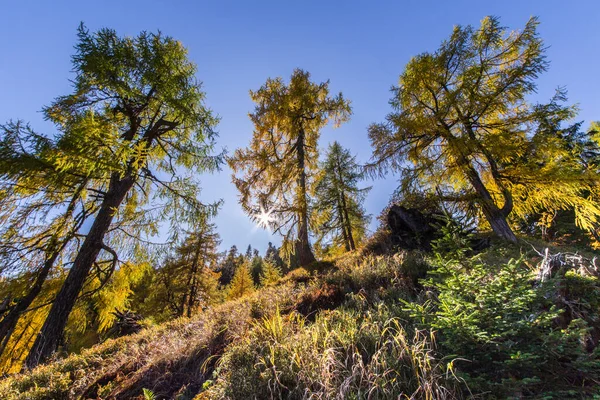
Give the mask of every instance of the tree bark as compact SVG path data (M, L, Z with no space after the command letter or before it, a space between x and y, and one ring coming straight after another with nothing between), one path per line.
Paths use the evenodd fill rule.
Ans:
M111 184L94 221L55 300L41 330L36 339L25 362L25 368L32 368L47 360L58 347L63 332L68 320L69 315L85 282L86 278L103 246L104 237L110 226L116 212L129 190L133 187L135 180L130 173L120 179L118 173L114 173L111 179Z
M342 201L340 197L338 197L338 212L340 220L340 225L342 230L342 234L346 251L350 251L351 250L350 245L350 240L346 227L345 214L343 208Z
M349 217L348 210L345 197L345 193L342 191L341 195L342 197L342 205L344 212L344 216L349 244L350 250L355 250L356 248L352 232L351 222Z
M461 149L461 145L451 133L448 127L445 126L447 133L445 137L453 152L467 179L471 184L477 194L477 200L480 205L483 213L495 234L503 239L513 243L517 243L517 238L508 224L506 218L511 211L513 206L512 197L508 191L503 187L503 194L505 198L505 203L502 209L497 206L488 190L485 186L478 173ZM498 178L496 171L494 173L494 179ZM496 170L495 164L492 164L492 169ZM490 155L489 160L493 160Z
M512 243L517 243L517 238L508 224L506 218L505 211L497 207L489 192L481 180L478 173L470 164L467 168L466 174L473 187L479 196L478 201L486 218L490 224L493 231L500 237Z
M192 309L194 308L197 294L198 290L198 284L197 279L199 262L202 249L202 244L199 244L194 255L194 259L192 265L189 286L187 314L188 318L192 316Z
M296 244L296 252L300 266L306 266L316 260L310 246L308 231L308 214L307 195L304 144L304 131L301 127L299 131L299 136L296 144L297 148L297 159L298 177L297 182L299 190L298 199L298 238Z
M500 189L504 198L504 206L499 210L504 219L511 213L514 206L512 194L504 184L502 181L498 166L496 161L490 152L485 147L481 141L477 139L473 127L469 122L465 123L466 130L471 140L484 156L487 161L490 168L490 171L495 183ZM491 204L495 206L495 202Z
M336 163L339 187L338 188L341 204L340 211L340 218L342 222L342 227L343 233L346 243L346 250L348 251L356 249L355 243L353 238L351 224L349 216L348 211L344 190L344 183L341 169L339 153L338 152Z

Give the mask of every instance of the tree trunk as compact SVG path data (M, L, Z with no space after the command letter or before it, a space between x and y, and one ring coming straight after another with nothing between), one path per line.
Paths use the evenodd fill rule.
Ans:
M351 251L350 240L346 226L345 214L343 208L342 201L339 197L338 200L338 212L340 220L340 224L342 229L342 234L346 251Z
M315 261L316 260L310 246L308 231L308 217L307 194L306 181L305 164L304 141L304 130L300 127L297 143L297 160L298 176L297 183L299 188L298 209L298 236L296 244L296 252L300 266L305 266Z
M494 232L500 237L513 243L517 243L517 239L507 222L505 212L501 209L497 207L489 192L481 180L476 170L469 165L466 172L469 180L477 193L479 197L479 203L486 218Z
M196 250L194 255L194 259L192 264L190 280L189 285L187 316L188 318L192 316L192 310L194 307L198 290L197 285L198 285L197 278L199 261L201 253L201 243Z
M343 206L345 224L346 224L345 228L347 231L347 235L349 243L349 246L350 250L355 250L356 248L352 232L351 222L349 216L344 192L342 191L341 195L342 199L342 208Z
M0 355L3 353L22 313L28 308L39 294L46 279L54 263L58 256L59 252L54 252L45 262L42 268L36 276L33 284L25 296L20 299L17 303L0 322Z
M482 205L482 208L487 219L491 226L493 231L499 236L504 239L513 243L517 243L517 239L514 233L508 224L505 217L501 213L497 213L491 214L486 212L485 206Z
M115 213L135 181L134 177L129 174L119 180L119 174L115 173L111 178L110 187L94 221L75 259L67 277L55 299L48 316L45 321L25 362L25 368L32 368L47 360L58 347L60 339L68 320L69 315L85 282L87 276L103 246L104 237L109 228Z
M468 180L475 190L478 196L477 200L481 207L484 215L495 233L503 239L513 243L517 243L517 239L506 220L507 217L512 210L512 197L508 191L504 189L503 194L505 198L505 203L502 210L496 205L488 190L485 186L478 173L462 150L461 145L457 140L448 130L448 134L445 138L447 139L450 146ZM492 161L490 165L493 170L494 179L498 178L495 165ZM488 160L493 160L487 153ZM473 138L473 132L469 133Z
M339 182L339 186L338 190L340 194L341 207L340 212L340 218L342 222L342 228L344 236L346 243L346 249L347 251L356 249L355 243L353 238L351 224L348 213L348 209L345 196L344 189L344 183L341 169L339 152L336 160L337 173Z

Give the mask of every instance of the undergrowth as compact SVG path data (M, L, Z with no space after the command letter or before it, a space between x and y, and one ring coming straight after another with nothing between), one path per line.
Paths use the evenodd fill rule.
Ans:
M457 237L451 226L442 230L447 234L434 244L435 256L430 259L432 267L418 301L405 302L406 310L419 327L437 332L440 351L448 357L456 357L455 371L473 392L481 394L486 398L542 398L546 399L587 398L600 395L600 353L598 347L600 292L599 271L587 260L577 257L579 265L564 265L546 280L541 279L539 268L533 268L526 254L503 261L493 260L489 254L468 255L469 249L464 247L464 238Z
M113 340L23 374L11 376L0 382L0 399L142 398L213 399L370 399L595 398L600 398L600 353L597 346L600 339L600 285L595 264L572 269L567 264L547 279L540 279L540 253L516 247L492 247L476 255L468 246L469 239L450 225L442 228L446 234L434 244L434 253L403 252L383 257L353 252L332 261L292 271L273 286L261 289L249 296L217 306L193 317L146 329L138 334Z
M459 394L454 388L456 379L451 375L451 370L437 358L434 334L425 330L405 329L401 320L394 316L398 311L381 304L375 307L365 305L365 308L345 307L319 314L314 323L307 325L304 319L295 314L284 316L277 314L256 324L244 341L231 347L223 357L215 371L216 380L198 399L263 399L274 398L297 399L379 399L402 398L445 399L459 398ZM365 301L355 299L354 305Z
M143 398L142 389L149 389L158 398L191 398L200 390L216 359L224 350L228 344L243 337L253 319L267 316L275 312L276 307L289 307L299 289L289 283L277 287L264 289L258 294L224 304L190 319L183 318L166 324L147 329L137 334L107 341L75 355L38 367L33 371L8 377L0 382L0 399L46 399L115 398L120 399Z

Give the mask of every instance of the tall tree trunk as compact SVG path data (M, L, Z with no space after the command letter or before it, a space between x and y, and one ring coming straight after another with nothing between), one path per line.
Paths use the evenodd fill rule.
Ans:
M495 183L501 191L504 199L504 204L500 212L505 219L511 213L514 206L512 194L508 188L504 184L502 180L498 165L492 154L488 151L480 140L477 140L472 124L468 120L465 124L466 130L471 141L480 151L481 151L488 163L492 177ZM492 203L496 208L495 203Z
M199 245L194 255L194 259L192 265L191 274L191 278L188 286L189 286L187 314L188 318L192 316L192 310L194 307L195 300L197 295L197 284L198 286L197 278L199 261L201 253L201 245Z
M104 246L103 241L116 212L128 192L136 182L131 173L119 180L119 173L114 173L111 179L111 184L94 221L75 259L67 277L55 299L48 316L30 351L25 363L25 368L32 368L47 360L58 347L61 338L70 313L84 284L86 278L98 255Z
M196 283L196 280L194 276L192 276L192 280L190 285L190 289L188 294L186 315L189 319L192 315L192 311L194 307L195 299L195 291L194 287Z
M342 228L346 242L346 247L347 251L356 249L355 243L353 238L351 224L350 219L348 213L348 209L345 196L344 189L344 183L343 179L339 153L337 153L336 165L337 169L338 181L339 185L338 190L340 194L341 208L340 213L340 217L342 221Z
M345 196L345 193L342 191L341 195L342 199L342 206L344 211L345 221L349 243L350 250L356 250L356 247L352 232L352 228L351 223L348 212L348 209Z
M341 199L338 195L338 212L340 220L340 224L342 229L342 234L346 251L351 251L350 240L346 227L345 214L343 208L343 204Z
M310 246L308 231L308 215L307 194L305 164L304 141L304 132L303 128L300 128L297 143L297 159L298 177L297 182L299 190L299 194L297 199L299 211L298 214L298 236L296 244L296 252L300 266L305 266L315 261L316 260Z

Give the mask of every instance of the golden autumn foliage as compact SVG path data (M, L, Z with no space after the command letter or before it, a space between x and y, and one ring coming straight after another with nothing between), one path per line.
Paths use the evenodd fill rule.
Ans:
M596 230L600 218L598 157L590 158L590 153L598 153L598 143L576 124L568 125L576 115L576 107L565 105L566 94L562 89L546 104L531 104L527 98L536 90L536 78L549 67L543 43L537 31L538 18L531 18L522 30L510 32L501 26L498 18L486 16L479 27L458 26L438 50L413 57L401 75L390 103L394 111L387 116L386 122L370 125L369 134L373 148L373 158L368 170L375 175L392 171L402 173L401 190L405 195L420 189L445 201L461 204L465 213L476 203L481 227L489 226L500 237L516 243L516 238L509 224L509 216L524 218L528 215L567 209L575 210L575 221L580 228L590 231Z

